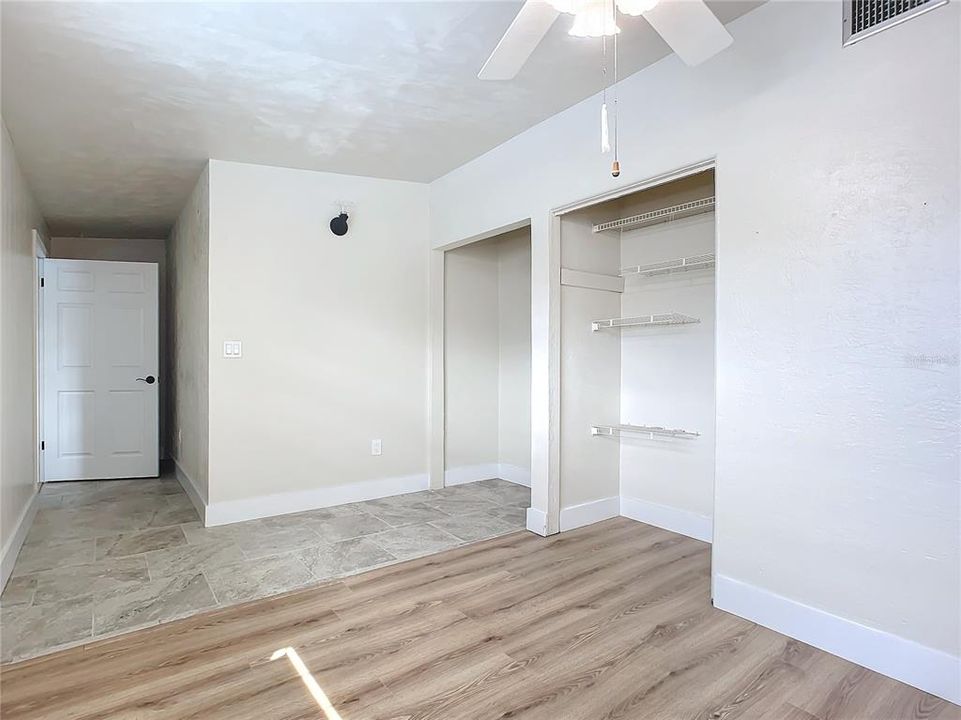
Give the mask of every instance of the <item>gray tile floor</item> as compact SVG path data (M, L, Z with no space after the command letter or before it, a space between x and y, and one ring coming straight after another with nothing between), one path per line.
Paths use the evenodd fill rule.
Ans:
M174 478L161 479L49 483L41 489L41 505L0 601L0 658L2 662L24 659L98 638L111 636L211 609L263 597L523 529L531 491L499 479L204 529L193 507Z

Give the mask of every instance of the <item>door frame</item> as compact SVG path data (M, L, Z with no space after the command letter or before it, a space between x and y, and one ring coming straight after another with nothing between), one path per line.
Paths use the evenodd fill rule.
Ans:
M33 321L34 339L33 347L34 357L34 411L35 417L34 430L35 466L35 484L38 489L45 481L45 472L44 451L42 447L45 436L43 405L44 377L44 355L43 351L44 333L44 293L45 261L48 256L46 244L40 230L32 229L32 241L34 261Z

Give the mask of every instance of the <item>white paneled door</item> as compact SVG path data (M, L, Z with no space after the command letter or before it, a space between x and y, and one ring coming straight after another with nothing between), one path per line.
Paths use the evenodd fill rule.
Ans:
M148 477L159 475L158 265L150 263L47 259L45 263L44 304L44 457L46 481Z

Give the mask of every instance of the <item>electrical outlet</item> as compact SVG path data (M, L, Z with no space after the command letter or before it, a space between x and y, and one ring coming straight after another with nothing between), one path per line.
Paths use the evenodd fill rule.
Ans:
M382 453L382 439L373 439L371 442L371 456L380 456Z

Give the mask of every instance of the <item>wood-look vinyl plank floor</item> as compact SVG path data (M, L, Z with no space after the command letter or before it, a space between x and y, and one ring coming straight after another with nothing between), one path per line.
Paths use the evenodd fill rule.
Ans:
M606 720L961 720L961 708L710 606L710 551L706 544L625 519L616 519L550 538L517 533L345 578L317 587L202 614L161 626L0 667L0 713L5 720L119 718L124 719L284 720L325 717L286 657L270 661L275 650L293 646L344 720Z

